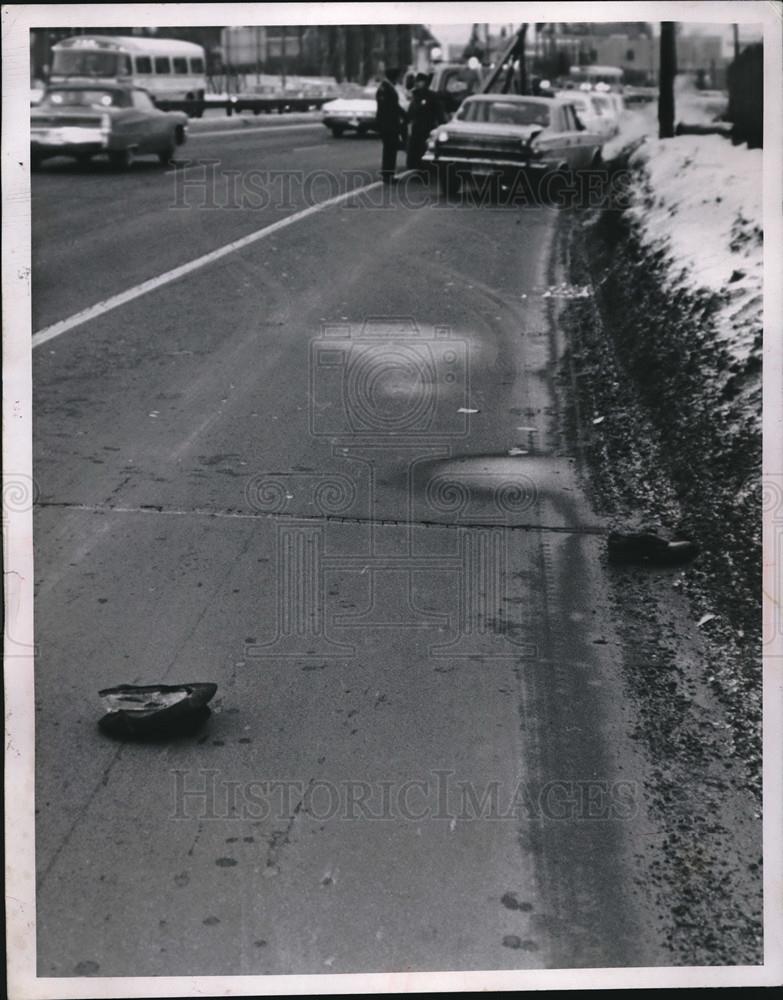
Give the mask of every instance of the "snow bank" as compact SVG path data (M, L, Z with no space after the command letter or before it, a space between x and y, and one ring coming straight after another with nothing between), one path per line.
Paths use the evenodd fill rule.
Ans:
M629 165L637 174L630 211L639 226L643 241L649 246L666 248L673 285L695 290L706 289L720 296L721 304L716 325L718 333L733 358L745 362L761 346L758 337L762 322L763 241L762 212L762 150L732 145L730 141L717 135L685 135L666 140L646 138L629 159Z
M672 288L713 292L721 300L715 323L717 334L732 358L741 363L761 359L763 252L762 195L762 150L734 144L720 135L681 135L664 141L657 138L657 105L653 103L638 111L625 112L620 133L603 150L607 161L631 147L628 164L633 173L630 215L636 222L642 243L652 250L663 249L668 259ZM679 77L675 101L677 122L702 125L719 117L724 100L720 94L699 92Z

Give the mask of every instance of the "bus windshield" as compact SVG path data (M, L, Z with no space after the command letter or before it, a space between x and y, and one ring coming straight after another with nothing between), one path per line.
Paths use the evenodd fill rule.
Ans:
M127 70L128 57L115 52L68 49L54 52L52 74L56 76L73 76L114 78Z

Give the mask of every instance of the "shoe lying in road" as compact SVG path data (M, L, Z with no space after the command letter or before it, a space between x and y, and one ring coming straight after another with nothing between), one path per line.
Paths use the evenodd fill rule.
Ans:
M107 735L127 739L187 735L196 731L211 714L207 704L216 694L217 684L200 682L172 686L164 685L139 686L121 685L99 691L99 695L108 711L98 722L100 729Z
M650 565L677 565L691 560L698 554L699 548L696 543L685 540L668 541L653 533L647 532L630 533L610 532L608 540L609 563L638 563Z

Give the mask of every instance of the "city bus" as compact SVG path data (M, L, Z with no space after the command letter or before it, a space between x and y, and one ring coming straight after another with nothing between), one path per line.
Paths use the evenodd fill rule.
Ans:
M116 36L80 35L61 40L52 47L53 60L49 83L61 83L74 78L83 78L105 82L113 81L126 83L145 88L156 101L177 100L203 101L206 88L206 62L204 49L199 45L181 40L135 36L124 37Z

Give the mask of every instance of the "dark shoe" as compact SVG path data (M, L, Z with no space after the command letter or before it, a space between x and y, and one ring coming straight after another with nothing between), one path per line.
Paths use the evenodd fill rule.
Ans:
M189 734L195 731L211 714L207 704L214 696L218 685L211 683L189 683L175 686L163 685L140 686L124 685L102 690L98 693L109 710L98 722L99 727L105 734L116 738L135 739L170 737Z
M611 532L608 538L608 552L610 564L675 565L690 561L700 552L697 544L688 540L667 541L659 536L649 532L629 533Z

